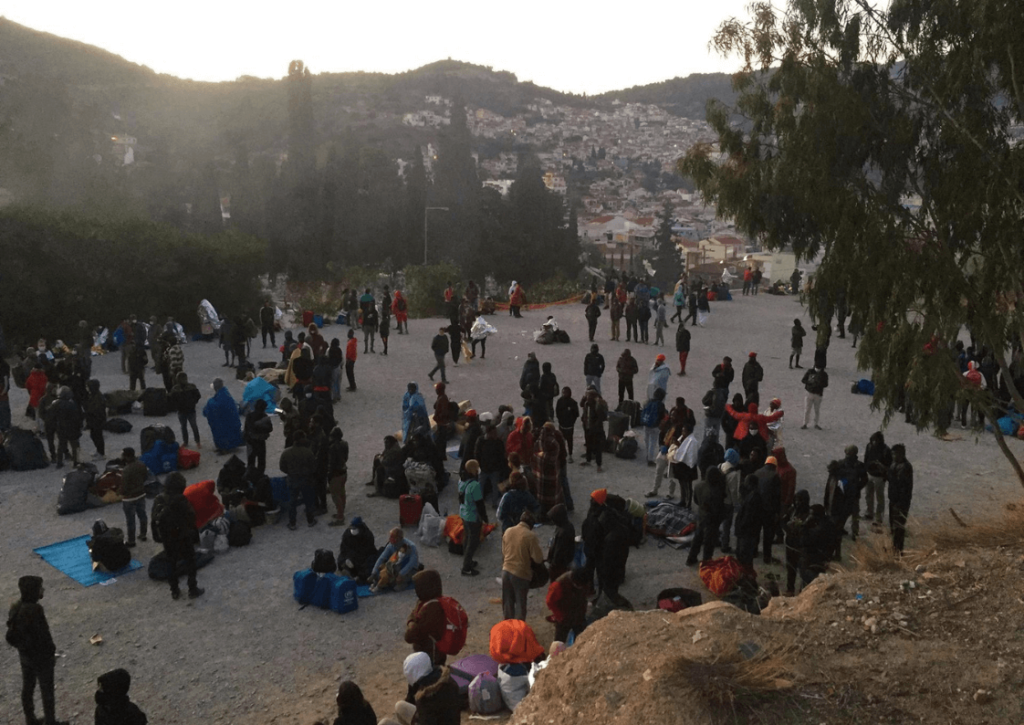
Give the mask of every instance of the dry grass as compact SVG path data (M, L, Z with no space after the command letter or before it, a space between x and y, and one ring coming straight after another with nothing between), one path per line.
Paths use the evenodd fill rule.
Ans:
M698 660L681 656L674 665L687 684L711 706L734 709L737 703L765 696L791 687L792 666L795 650L792 640L783 641L778 636L758 642L737 634L723 636L715 645L708 657Z
M898 557L892 543L892 539L888 535L876 536L861 536L854 544L849 556L857 571L874 572L897 571L907 568L907 563L904 558Z
M950 517L942 522L931 525L919 534L924 541L930 541L934 549L948 549L974 546L985 548L1008 546L1018 546L1024 543L1024 502L1006 503L1002 513L975 520L963 519L950 509Z

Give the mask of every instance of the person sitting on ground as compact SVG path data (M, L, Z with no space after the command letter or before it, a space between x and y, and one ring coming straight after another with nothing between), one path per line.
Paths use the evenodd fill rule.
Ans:
M334 720L333 725L377 725L377 719L376 714L369 702L367 702L361 690L356 683L346 680L340 684L336 701L338 706L338 717ZM319 723L316 725L326 725L326 723Z
M409 686L405 700L396 704L394 717L385 718L379 725L457 725L461 722L461 701L458 684L451 678L451 673L447 667L434 666L426 653L418 652L407 656L402 668Z
M101 675L98 679L98 687L95 697L96 707L94 725L147 725L148 720L146 715L130 700L128 693L131 683L131 675L126 670L119 668Z
M395 527L389 532L389 542L378 557L370 576L371 590L375 592L382 588L392 588L398 591L402 591L411 580L419 565L417 548L414 543L405 538L402 528ZM385 586L380 585L381 574L385 566L395 555L393 571L397 576L389 576Z
M371 531L359 516L352 519L349 526L343 534L337 560L339 573L355 580L362 585L368 581L381 550L376 547L374 537Z
M436 644L445 634L447 627L447 617L439 599L443 593L441 576L436 570L429 569L415 573L413 580L418 601L406 621L405 641L413 646L413 652L423 652L429 655L433 664L437 666L445 664L448 655L436 649Z
M563 572L550 583L545 601L552 613L546 620L555 624L554 641L565 642L571 632L578 637L586 627L587 599L592 590L592 576L587 569L582 568Z
M394 436L389 435L384 437L384 450L375 456L372 465L372 480L365 485L374 485L375 490L367 494L367 497L383 496L386 481L390 478L400 485L404 477L404 465L406 458L403 448Z

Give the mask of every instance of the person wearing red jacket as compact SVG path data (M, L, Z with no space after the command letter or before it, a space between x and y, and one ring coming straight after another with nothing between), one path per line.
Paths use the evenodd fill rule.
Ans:
M397 327L398 334L403 334L403 324L404 326L404 334L408 334L408 322L407 303L400 290L395 290L394 297L391 307L392 313L394 314Z
M349 328L347 335L347 339L345 355L345 370L349 386L345 390L351 392L356 391L356 385L354 377L354 367L358 351L358 341L356 338L354 329Z
M29 394L29 403L26 412L26 416L35 418L38 422L42 420L41 411L38 410L39 405L42 398L45 393L48 379L43 368L42 364L37 362L25 381L25 387Z
M435 666L445 665L447 655L437 650L436 643L445 635L447 624L447 617L439 599L443 593L441 576L436 570L426 569L415 574L412 579L418 600L414 608L407 618L404 640L413 646L413 652L423 652L429 655Z
M549 585L546 599L546 603L552 614L546 618L555 625L554 640L565 642L571 630L577 638L587 626L586 620L587 598L592 589L589 571L585 567L565 572Z
M726 406L726 412L738 422L734 435L735 441L741 441L746 438L752 425L756 427L756 432L767 442L770 436L767 424L775 421L783 417L785 411L779 410L769 416L758 413L757 403L749 403L747 413L737 412L731 404Z

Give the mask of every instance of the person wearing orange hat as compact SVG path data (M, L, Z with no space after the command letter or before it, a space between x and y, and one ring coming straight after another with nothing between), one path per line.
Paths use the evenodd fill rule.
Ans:
M763 368L757 360L757 356L756 352L750 352L748 356L748 361L744 366L741 376L742 383L747 402L759 404L759 384L763 379Z
M599 505L605 505L607 500L608 492L606 488L594 490L591 494L591 499Z
M667 397L667 387L668 381L671 376L671 369L666 362L666 358L664 354L658 354L650 371L647 392L647 399L650 400L654 398L654 390L661 388Z

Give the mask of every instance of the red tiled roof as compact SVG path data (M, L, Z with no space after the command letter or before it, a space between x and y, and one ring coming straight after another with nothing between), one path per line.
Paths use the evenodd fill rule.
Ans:
M711 237L712 240L724 245L737 246L745 246L745 242L737 237L730 235L715 235Z
M605 215L594 218L590 223L595 224L604 224L611 221L616 217L613 215Z

